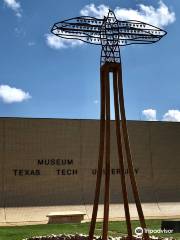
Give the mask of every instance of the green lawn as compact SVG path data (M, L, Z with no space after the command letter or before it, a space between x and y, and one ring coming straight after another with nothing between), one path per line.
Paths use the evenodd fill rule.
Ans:
M0 240L21 240L28 237L42 235L58 234L65 233L82 233L87 234L88 232L89 227L89 223L83 223L81 224L64 224L40 225L26 226L10 227L0 227ZM110 222L109 227L109 235L114 236L120 236L126 233L126 227L125 222L119 222ZM148 228L153 229L160 229L161 220L146 220ZM96 235L100 235L101 233L102 227L102 223L97 223L96 230ZM160 236L173 237L180 240L180 233L178 234L166 234ZM139 222L137 221L133 221L133 228L139 226Z

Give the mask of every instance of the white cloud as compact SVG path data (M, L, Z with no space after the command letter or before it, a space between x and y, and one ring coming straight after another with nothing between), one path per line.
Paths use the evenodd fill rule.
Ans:
M176 20L175 13L169 9L167 5L161 1L158 2L159 6L156 8L150 5L140 4L138 4L138 9L134 9L128 8L130 9L117 7L114 10L118 20L137 20L151 24L156 26L163 27L174 22ZM103 18L101 17L106 16L108 11L109 7L105 5L100 5L96 7L95 4L89 4L84 7L80 12L83 15L88 15L93 16L99 18Z
M24 92L22 89L18 89L14 87L11 87L7 85L0 85L0 98L4 103L8 103L8 104L16 102L23 102L23 101L28 99L31 98L30 94L28 92Z
M54 49L61 49L71 47L79 46L83 44L84 43L78 40L70 39L68 39L60 38L54 35L50 34L46 34L46 42L48 45L49 46Z
M21 17L22 16L21 13L22 11L20 2L19 2L16 0L4 0L4 2L6 5L8 7L14 11L17 17Z
M108 14L109 8L109 7L103 4L100 5L96 7L95 4L88 4L90 5L86 5L80 12L81 15L86 16L93 16L98 18L102 18Z
M151 121L157 121L156 116L157 111L153 109L145 109L147 110L143 110L142 113L146 119L146 120Z
M178 110L168 110L168 112L163 115L163 119L161 120L165 121L180 122L180 111Z

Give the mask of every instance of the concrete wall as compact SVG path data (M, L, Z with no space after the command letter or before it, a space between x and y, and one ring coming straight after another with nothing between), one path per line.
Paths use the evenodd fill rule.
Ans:
M28 119L13 118L0 118L0 208L31 206L75 205L86 204L91 204L93 199L95 182L96 179L95 170L97 166L99 135L99 121L93 120ZM130 140L136 175L142 202L146 203L163 202L178 202L180 194L180 123L156 122L147 122L129 121L128 124ZM111 139L112 137L111 152L112 171L111 178L111 203L117 203L122 202L120 181L114 122L112 120L111 127ZM126 172L130 202L134 202L131 191L128 172ZM47 159L51 160L51 164L47 165ZM53 160L57 161L57 165L53 165Z

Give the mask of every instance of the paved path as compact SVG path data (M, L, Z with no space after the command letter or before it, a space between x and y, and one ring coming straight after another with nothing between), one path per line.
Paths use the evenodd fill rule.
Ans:
M90 221L92 208L92 205L75 205L73 206L70 205L66 206L46 206L40 207L8 208L4 209L0 207L0 226L22 225L41 224L47 224L47 219L46 215L50 212L57 211L81 211L86 212L85 221ZM146 203L142 205L145 215L147 219L153 219L176 218L180 218L180 203ZM110 220L124 220L124 210L122 204L118 205L119 204L112 204L110 207ZM130 208L131 214L132 219L137 219L137 212L134 204L130 204ZM98 220L101 220L103 216L103 205L99 205Z

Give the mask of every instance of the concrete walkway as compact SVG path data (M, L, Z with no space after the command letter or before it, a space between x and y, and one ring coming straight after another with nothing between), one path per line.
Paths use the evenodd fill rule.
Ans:
M90 222L92 209L92 205L68 205L64 206L54 206L32 207L10 208L4 209L0 207L0 226L11 226L26 225L43 224L47 224L48 220L46 216L49 212L59 211L57 212L64 211L82 211L86 213L85 220ZM146 219L155 219L176 218L180 218L180 201L175 203L146 203L142 204L144 212ZM120 220L124 220L124 209L122 204L111 204L110 209L110 221ZM131 219L138 219L137 212L134 204L130 204ZM103 205L99 205L98 220L102 220L103 214Z

